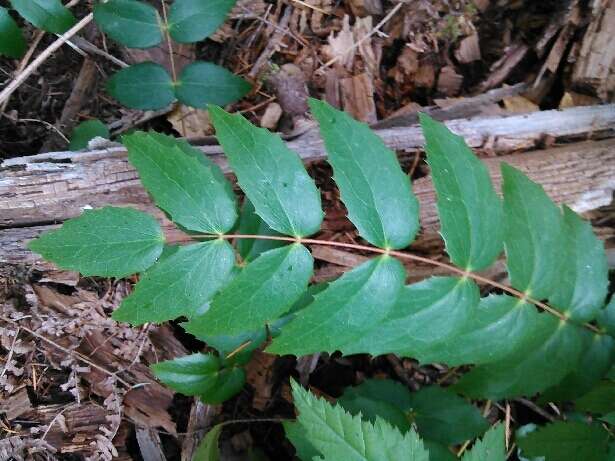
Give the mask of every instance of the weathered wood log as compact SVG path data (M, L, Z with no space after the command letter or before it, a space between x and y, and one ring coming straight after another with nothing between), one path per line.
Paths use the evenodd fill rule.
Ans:
M9 159L0 164L0 228L48 224L58 222L79 215L85 206L97 207L108 204L123 205L151 206L151 202L140 184L136 172L128 162L124 148L120 146L106 149L86 152L61 152ZM604 105L572 108L560 111L546 111L520 115L454 120L446 123L450 128L465 138L470 146L480 151L500 154L514 151L531 149L542 144L546 138L550 141L577 136L586 137L607 131L611 134L615 126L615 105ZM400 151L415 151L423 145L424 140L418 126L385 129L376 131L391 148ZM323 159L325 155L321 140L317 134L310 132L288 145L307 162ZM228 167L219 146L201 146L202 150L227 171Z
M588 141L555 148L484 159L498 188L500 181L499 164L504 161L524 171L534 180L543 185L547 193L558 203L566 203L578 212L588 211L610 203L615 186L615 138L601 141ZM52 270L53 266L40 260L38 256L28 251L25 247L26 242L47 230L53 229L56 225L7 228L0 231L0 264L24 264L43 271ZM438 218L435 203L435 194L430 178L426 177L414 181L413 188L420 202L421 221L423 238L434 235L438 228ZM138 185L134 184L122 190L122 201L114 201L116 205L133 206L150 211L154 209L146 194ZM180 242L188 240L187 236L180 231L158 211L157 215L163 224L169 242ZM111 201L115 198L107 193L96 197L95 207Z

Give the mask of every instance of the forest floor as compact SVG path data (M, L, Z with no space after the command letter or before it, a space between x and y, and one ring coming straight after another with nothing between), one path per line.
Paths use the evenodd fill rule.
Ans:
M227 109L243 113L254 123L282 133L287 139L297 139L313 126L307 113L307 95L323 99L377 128L414 125L418 110L428 110L443 120L534 113L539 111L608 104L615 98L615 40L594 44L615 17L615 1L547 0L419 0L404 2L381 0L240 0L227 21L214 36L198 44L176 47L171 58L167 46L146 50L127 50L108 40L91 23L74 43L88 53L63 45L0 106L0 160L66 150L73 129L80 121L100 119L115 137L134 129L151 129L182 137L197 145L211 144L213 131L206 111L174 105L152 113L127 109L107 95L103 82L123 64L149 59L178 69L195 58L213 61L254 83L250 95ZM319 395L332 399L367 377L390 377L416 390L429 383L450 383L463 370L421 365L392 355L377 357L316 354L299 360L257 352L247 367L247 385L236 397L215 407L175 393L153 380L147 365L203 349L204 345L182 331L177 322L137 329L112 321L109 315L130 292L136 279L79 278L76 274L0 257L0 439L0 461L10 459L11 450L27 459L57 459L188 460L206 429L222 421L235 422L226 426L222 438L223 459L292 459L293 451L278 421L295 416L289 389L289 375L297 379ZM309 169L323 193L326 218L320 238L348 242L358 239L333 186L329 166L317 161ZM597 132L589 128L569 138L536 133L530 143L503 149L493 138L480 147L483 157L548 149L573 142L613 139L615 127ZM477 403L489 418L501 418L504 413L516 425L549 420L557 409L519 398L502 406ZM316 281L329 280L362 261L362 256L318 247ZM615 209L610 201L583 208L609 249L615 244ZM402 156L402 164L414 181L429 175L421 151ZM0 91L28 62L0 58ZM34 58L58 37L26 28ZM424 233L415 250L436 258L444 249L434 234ZM89 1L74 6L75 16L82 17L89 11ZM584 165L573 166L582 177ZM483 96L494 89L495 97Z

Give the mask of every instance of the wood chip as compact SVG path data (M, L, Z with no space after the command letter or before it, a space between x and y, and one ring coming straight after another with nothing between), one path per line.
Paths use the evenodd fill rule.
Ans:
M262 116L260 122L260 126L271 130L275 130L281 117L283 112L281 107L277 102L272 102L266 107L265 111Z
M459 74L455 71L454 67L450 66L445 66L441 71L439 75L438 82L437 91L447 96L452 96L457 95L459 91L463 82L463 76Z
M481 56L478 33L475 33L466 37L460 41L459 46L455 53L456 58L459 62L464 64L476 61L481 59Z
M11 421L32 410L32 406L28 394L27 389L24 387L12 394L4 401L0 405L0 414L4 413L7 420Z
M503 102L505 107L507 111L518 113L527 113L536 111L540 110L539 106L525 97L518 95L507 98L504 98Z
M570 91L566 91L559 103L559 109L563 109L572 107L583 106L591 106L599 103L601 101L599 99L594 97L583 94Z
M352 115L356 119L368 123L375 123L377 120L376 108L373 96L374 90L372 79L365 73L356 76L339 80L340 84L342 99L344 110Z
M383 11L382 0L349 0L349 5L354 16L358 17L362 17L370 15L382 15Z
M181 137L190 138L200 138L213 134L213 128L207 111L186 106L180 103L166 118L172 125L175 130L179 133Z

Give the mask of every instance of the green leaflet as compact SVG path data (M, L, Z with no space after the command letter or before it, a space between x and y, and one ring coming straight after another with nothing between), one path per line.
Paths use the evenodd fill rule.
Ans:
M175 93L178 100L187 105L199 108L204 108L209 104L227 105L240 99L250 91L251 87L250 83L222 67L209 62L197 61L186 66L179 76L175 86Z
M482 417L478 409L470 403L448 390L437 386L430 386L409 394L412 414L419 433L423 438L439 442L444 445L454 445L482 434L490 426L486 419Z
M411 419L408 414L412 406L410 392L405 386L398 382L388 379L369 379L357 386L346 388L342 396L336 402L353 415L361 414L362 418L374 423L378 417L386 421L404 433L411 428Z
M76 21L70 10L63 6L60 0L10 0L13 7L23 18L38 28L51 33L62 34L75 24Z
M462 377L455 386L456 390L472 398L485 398L496 400L525 395L530 396L558 383L578 365L581 352L587 345L590 338L589 332L575 325L558 321L555 317L543 313L544 321L548 322L548 328L544 335L534 339L539 342L536 346L529 350L525 347L515 351L511 355L496 363L478 366Z
M193 456L192 461L220 461L220 453L218 445L220 436L223 428L223 424L217 424L209 430L198 446Z
M136 109L149 110L159 109L171 103L175 100L174 84L171 78L165 69L161 65L151 62L142 62L123 69L116 73L107 81L106 86L108 92L116 99L125 106Z
M615 336L615 296L611 296L611 298L609 302L603 309L598 312L597 319L598 325L607 332L610 336Z
M611 381L602 381L589 392L575 401L575 406L577 410L600 415L609 413L615 411L615 382Z
M175 0L170 8L168 17L169 23L168 27L171 37L176 41L180 43L190 43L197 42L206 38L218 29L218 27L225 21L227 15L235 4L237 0Z
M245 198L242 206L237 229L237 234L252 235L264 235L279 236L280 234L270 228L256 213L253 205L249 199ZM286 244L286 242L275 240L241 238L235 241L235 245L239 254L245 261L249 262L253 260L263 253L271 249L278 248Z
M507 258L507 264L512 286L535 299L543 299L549 297L558 287L563 250L567 243L564 239L562 215L557 207L545 193L541 186L533 182L518 170L502 162L501 167L503 179L505 236L504 241Z
M89 141L97 137L108 139L110 138L110 132L106 125L97 119L85 121L76 126L72 133L69 148L72 151L87 149Z
M148 48L158 45L162 40L161 20L156 9L152 6L142 1L128 0L109 0L105 3L97 3L94 8L94 19L101 30L114 40L123 45L130 48Z
M573 421L565 422L559 421L539 428L522 437L517 436L516 441L524 457L543 457L547 461L578 461L582 460L593 461L607 461L608 433L597 424L591 425Z
M200 309L213 297L215 293L227 283L234 265L234 253L227 241L216 240L182 247L147 271L134 289L133 293L123 300L122 304L113 314L114 320L140 325L149 322L161 322L183 316L191 317L200 313Z
M484 163L479 160L468 147L463 138L450 132L444 124L436 121L424 114L420 114L420 121L426 141L426 153L437 195L437 206L441 224L441 233L452 262L458 266L469 271L475 271L487 268L495 261L502 250L503 240L503 213L502 204L493 187L489 173Z
M364 124L356 121L346 113L339 111L322 101L310 99L309 103L314 116L320 124L320 133L324 140L329 162L333 168L335 181L340 189L341 198L348 210L349 218L357 228L361 236L372 244L382 248L404 248L413 240L418 228L418 203L412 192L409 178L402 171L394 152L386 147L381 139Z
M594 319L603 305L607 294L608 282L608 269L603 242L596 237L592 230L591 224L583 220L569 208L564 205L563 212L565 235L564 247L558 250L564 253L559 280L554 291L549 298L550 304L565 313L573 320L580 322L584 322Z
M196 336L209 335L230 335L259 328L287 312L306 290L313 271L313 259L310 253L303 245L295 244L267 251L251 263L214 298L209 309L201 316L195 318L185 325L186 330Z
M225 233L233 227L237 218L236 200L232 187L219 168L209 160L199 151L183 141L162 134L137 132L123 137L123 143L127 147L129 160L138 171L142 183L153 197L156 204L167 213L173 221L191 231L215 234Z
M403 435L396 429L378 417L374 424L361 420L359 416L352 416L339 406L333 406L324 400L316 398L293 381L292 388L295 405L299 413L297 420L303 430L305 437L326 460L363 461L396 461L400 460L411 461L428 461L429 456L417 434L412 430Z
M68 220L59 229L45 233L28 244L29 249L40 254L49 261L64 269L78 271L85 276L122 277L143 271L152 265L161 254L164 243L164 235L157 221L152 217L139 211L128 208L105 207L97 210L86 210L81 216Z
M157 378L170 387L185 395L192 396L199 396L203 402L210 404L219 404L227 400L241 390L245 382L245 373L243 369L235 367L227 368L223 367L219 358L213 355L198 353L151 365L151 368Z
M296 450L296 457L303 461L311 461L319 458L319 452L307 439L304 431L302 427L298 422L292 421L283 421L283 425L286 436Z
M11 58L20 58L24 53L26 49L26 42L20 29L17 24L11 16L6 8L0 7L0 54L3 54Z
M267 349L269 353L303 355L316 352L332 352L339 350L346 354L354 348L354 344L377 323L383 319L394 304L398 294L404 285L405 271L400 262L390 256L383 256L367 261L333 282L322 292L316 296L313 303L298 313L294 320L282 328L282 333Z
M602 421L612 426L615 426L615 412L611 412L599 418Z
M284 234L299 237L310 235L318 231L323 218L319 193L298 156L287 148L280 138L265 129L255 127L239 114L232 115L215 106L210 106L209 111L216 130L216 134L242 189L253 204L258 215L273 229Z
M559 383L554 387L543 392L540 398L540 402L559 402L570 401L588 392L603 377L607 374L615 357L615 342L611 336L603 335L593 334L589 345L583 350L577 367Z
M443 341L430 343L418 356L423 363L444 363L450 366L455 366L472 363L477 365L497 362L519 350L529 350L535 347L548 332L551 322L548 314L539 314L534 306L505 295L490 295L481 299L477 308L459 332Z
M448 448L436 442L424 440L424 445L429 453L429 461L457 461L458 459Z
M476 442L470 450L464 454L462 461L506 461L505 434L505 426L501 423L494 426L488 431L486 433L482 439Z
M345 349L345 353L360 353L364 352L376 355L391 353L418 358L423 362L423 354L435 343L444 341L455 336L470 318L474 318L477 305L479 301L479 291L473 280L448 277L433 277L418 283L406 286L401 290L394 305L382 320L378 321L374 318L369 319L371 327L367 333L356 337L355 341ZM448 346L442 348L445 352Z

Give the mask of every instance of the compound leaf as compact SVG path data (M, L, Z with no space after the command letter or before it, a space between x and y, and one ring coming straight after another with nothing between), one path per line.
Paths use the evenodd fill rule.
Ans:
M219 358L211 354L204 354L198 353L166 361L160 362L151 366L155 376L165 384L185 395L192 396L199 396L203 402L210 404L220 404L227 400L241 390L245 382L245 373L243 369L236 367L224 368Z
M88 142L97 137L108 139L110 138L110 132L106 125L97 119L85 121L76 126L72 133L70 141L69 148L71 151L75 151L88 148Z
M232 115L215 106L210 106L210 115L216 130L216 134L241 187L255 207L257 214L273 229L283 234L301 237L312 234L318 231L323 218L320 195L313 181L307 173L299 157L286 146L279 137L264 129L256 127L239 114Z
M105 3L97 3L94 8L94 19L101 30L114 40L123 45L130 48L148 48L158 45L162 40L161 22L157 10L152 6L142 1L128 0L109 0Z
M590 425L574 421L559 421L539 428L522 437L517 437L516 441L525 458L534 457L542 457L549 461L576 461L580 460L607 461L608 433L603 428L596 424Z
M505 438L505 426L501 423L494 426L487 431L481 440L478 440L469 451L464 454L462 461L505 461L507 457L506 455Z
M40 254L46 259L64 269L77 271L86 276L122 277L143 271L152 265L161 254L164 244L164 235L157 221L151 216L130 208L105 207L97 210L86 210L81 216L66 221L61 228L44 234L28 244L29 249Z
M24 54L27 45L23 35L17 24L11 16L6 8L0 7L0 54L3 54L11 58L19 58Z
M346 347L345 353L369 353L375 355L390 353L422 359L422 355L433 344L455 336L468 320L473 317L479 301L479 289L472 280L466 278L462 279L451 277L433 277L418 283L406 286L401 290L393 307L389 308L384 318L378 322L376 318L370 317L371 329Z
M12 7L25 19L38 28L51 33L61 34L67 31L76 21L70 10L63 6L60 0L11 0Z
M237 229L237 234L250 235L278 236L281 235L269 227L257 214L253 205L248 198L245 198L242 206ZM278 248L286 244L286 242L277 240L259 239L242 238L235 241L235 245L240 256L246 261L251 261L257 258L261 254L271 249Z
M607 294L608 284L608 267L603 243L596 236L592 230L591 224L585 221L569 208L564 205L563 210L563 216L566 242L559 250L563 255L563 262L556 287L549 299L550 304L566 314L573 320L580 322L585 322L594 319L603 305Z
M493 187L487 168L471 151L462 137L455 135L442 123L436 121L424 114L420 114L421 125L426 141L426 154L437 196L437 205L441 226L441 234L445 242L447 251L451 259L456 265L469 271L481 270L490 266L502 251L503 241L503 213L502 204Z
M183 316L191 317L200 314L201 310L217 291L227 283L234 265L234 251L227 241L217 240L182 247L147 271L136 286L132 294L123 300L122 305L112 314L115 320L138 325L148 322L161 322Z
M108 92L117 100L124 105L131 108L145 110L153 110L162 108L175 101L174 83L164 67L158 64L151 62L142 62L123 69L116 73L107 81L106 86Z
M473 438L483 433L489 427L489 423L481 415L478 409L470 403L449 390L436 386L429 386L410 394L410 404L415 424L421 437L448 445L454 445Z
M214 298L209 309L203 314L185 325L186 330L196 336L209 335L231 335L259 328L288 311L306 290L313 271L313 259L310 253L303 245L295 244L267 251L251 263Z
M204 108L209 104L227 105L240 99L250 91L251 85L247 81L224 68L209 62L197 61L186 66L182 71L175 86L175 93L178 100L186 105L199 108Z
M175 0L172 5L169 11L168 22L169 20L168 28L171 36L177 43L190 43L197 42L206 38L218 29L221 24L225 21L226 17L236 2L236 0Z
M496 363L477 366L461 378L455 386L456 390L472 398L486 398L496 400L524 395L529 396L546 389L558 383L578 365L581 352L587 345L590 338L589 332L571 323L562 322L548 314L541 314L543 321L548 322L548 328L542 332L543 336L533 339L539 343L530 350L526 347L518 348L509 356Z
M368 261L346 273L332 283L322 292L315 296L314 301L297 315L291 322L283 327L281 334L268 349L269 353L303 355L316 352L332 352L339 350L345 353L367 332L387 315L403 286L405 275L405 270L399 261L389 256L382 256Z
M168 214L173 221L191 231L216 234L223 234L233 227L237 219L237 210L236 199L231 186L218 166L205 157L202 152L190 146L187 142L157 133L139 132L123 137L123 143L127 147L129 160L138 171L142 183L154 199L155 203Z
M324 140L329 162L333 168L335 181L340 189L341 198L348 210L348 217L358 229L361 236L372 244L382 248L402 248L407 246L413 239L418 229L418 203L412 192L409 178L402 171L394 152L385 146L381 139L364 124L356 121L349 115L334 108L325 102L310 99L309 103L314 116L320 124L320 133Z
M417 434L412 429L404 435L385 421L379 418L373 423L361 420L359 416L352 416L339 406L333 406L323 399L316 398L293 381L291 385L295 404L299 413L297 420L304 432L306 438L326 459L352 461L385 461L389 460L428 461L429 456Z
M546 194L541 186L533 182L518 170L502 162L501 167L503 179L504 205L504 219L505 233L504 242L507 258L507 264L512 286L517 289L536 299L548 298L558 286L562 256L566 243L564 239L562 214L559 209Z

